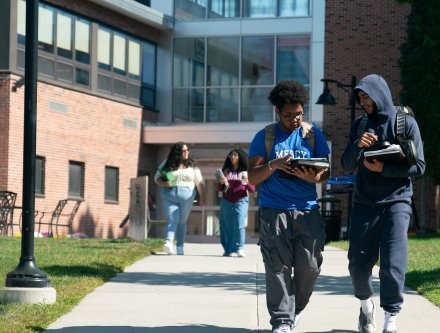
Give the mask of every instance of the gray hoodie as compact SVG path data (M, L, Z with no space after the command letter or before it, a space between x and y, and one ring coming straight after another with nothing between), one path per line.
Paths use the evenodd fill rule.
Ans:
M352 173L357 170L354 193L354 202L368 205L383 204L394 202L411 202L411 197L413 193L411 177L424 175L425 166L423 146L418 125L414 118L408 116L406 135L414 140L418 155L418 163L412 166L405 162L399 163L385 163L383 171L379 173L370 171L363 165L364 155L363 157L364 148L358 148L357 143L358 139L357 130L361 118L355 119L350 132L349 139L341 158L342 166L345 172ZM378 141L387 141L392 144L398 144L396 137L396 117L397 113L393 103L390 90L385 80L380 75L372 74L363 78L353 90L358 101L357 93L361 90L368 94L375 103L377 108L376 112L368 116L368 121L365 130L374 133L378 136Z

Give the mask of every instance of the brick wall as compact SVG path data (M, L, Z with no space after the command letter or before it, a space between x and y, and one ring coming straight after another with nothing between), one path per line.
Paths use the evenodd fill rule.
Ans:
M36 210L54 210L58 200L68 198L68 172L69 160L85 163L85 185L84 200L75 218L74 231L80 231L92 236L106 238L116 238L126 234L128 228L120 229L119 224L128 212L130 179L137 176L140 150L141 121L142 113L141 108L131 106L39 82L38 87L37 134L36 154L46 158L46 171L45 196L36 198ZM10 128L14 130L9 133L9 151L8 162L9 170L8 189L19 193L17 205L21 205L23 134L23 107L24 89L20 88L16 93L11 93ZM119 167L119 203L105 203L104 198L104 186L105 166ZM52 102L65 107L65 112L55 111L50 106Z
M399 48L406 36L406 18L410 11L410 5L400 5L396 0L385 0L378 2L355 0L351 1L339 0L328 0L326 4L325 53L325 78L334 79L349 85L353 74L359 80L368 74L377 73L384 77L390 87L394 102L399 103L400 79L400 71L398 63L400 52ZM340 155L345 147L350 125L350 117L349 94L331 83L329 87L336 98L337 104L333 106L324 106L324 132L327 138L332 141L333 161L332 177L345 174L340 165ZM435 221L432 199L428 204L428 221ZM420 204L419 180L415 180L416 195L416 203ZM347 212L347 200L341 196L343 212ZM427 193L435 194L432 184L427 184ZM356 117L361 115L361 111L357 110ZM346 221L345 215L342 221ZM428 195L428 199L432 196Z

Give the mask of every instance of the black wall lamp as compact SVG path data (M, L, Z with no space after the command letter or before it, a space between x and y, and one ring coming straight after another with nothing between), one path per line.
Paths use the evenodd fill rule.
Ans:
M18 88L22 87L25 83L25 78L23 76L19 76L21 77L17 80L15 82L12 87L12 91L15 92L16 92Z
M335 83L337 87L342 89L349 94L349 102L351 114L351 119L350 125L352 124L355 118L356 103L354 93L353 91L357 84L355 76L352 76L351 84L345 84L333 79L321 79L321 81L325 83L323 93L319 97L316 104L327 105L335 105L336 103L335 97L331 93L329 87L329 83Z

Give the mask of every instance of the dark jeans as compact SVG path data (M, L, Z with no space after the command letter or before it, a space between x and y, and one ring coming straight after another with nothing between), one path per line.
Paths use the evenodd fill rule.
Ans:
M325 241L325 222L318 210L306 211L293 211L265 208L259 208L260 232L260 243L266 274L266 297L268 310L271 317L270 323L274 327L284 324L293 325L295 313L301 312L308 303L320 271L320 267L322 263L322 253Z
M403 300L403 291L407 264L408 250L407 233L412 212L410 205L406 203L395 203L390 205L371 206L355 204L352 213L352 219L349 232L349 238L350 244L348 253L349 269L354 288L354 294L358 299L363 300L372 296L374 292L372 285L372 270L380 255L380 269L379 273L380 285L380 305L386 312L395 313L400 311Z

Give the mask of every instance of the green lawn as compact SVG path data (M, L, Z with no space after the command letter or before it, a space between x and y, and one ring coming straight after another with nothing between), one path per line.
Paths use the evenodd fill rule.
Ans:
M13 333L40 332L62 315L68 312L86 295L134 262L162 248L163 240L152 239L142 243L125 240L78 239L35 238L35 256L37 266L49 276L52 286L57 290L57 300L55 304L47 305L0 304L0 333ZM4 286L7 274L16 268L21 254L21 238L0 237L0 283Z
M70 311L83 297L118 273L123 271L125 267L161 248L164 241L152 239L142 243L125 240L75 239L66 239L36 238L35 243L35 255L37 266L48 275L53 286L57 291L57 302L52 305L42 305L0 304L0 333L15 333L40 332L62 315ZM440 233L423 235L411 236L409 242L409 266L406 284L424 296L436 305L440 307ZM16 238L0 237L0 283L4 285L7 274L16 268L20 256L21 246L21 239ZM327 244L347 250L348 246L346 240Z
M434 233L430 234L409 236L409 251L408 270L406 276L406 285L420 294L436 305L440 307L440 233ZM340 241L338 242L330 242L328 245L337 247L346 250L348 249L348 241Z

